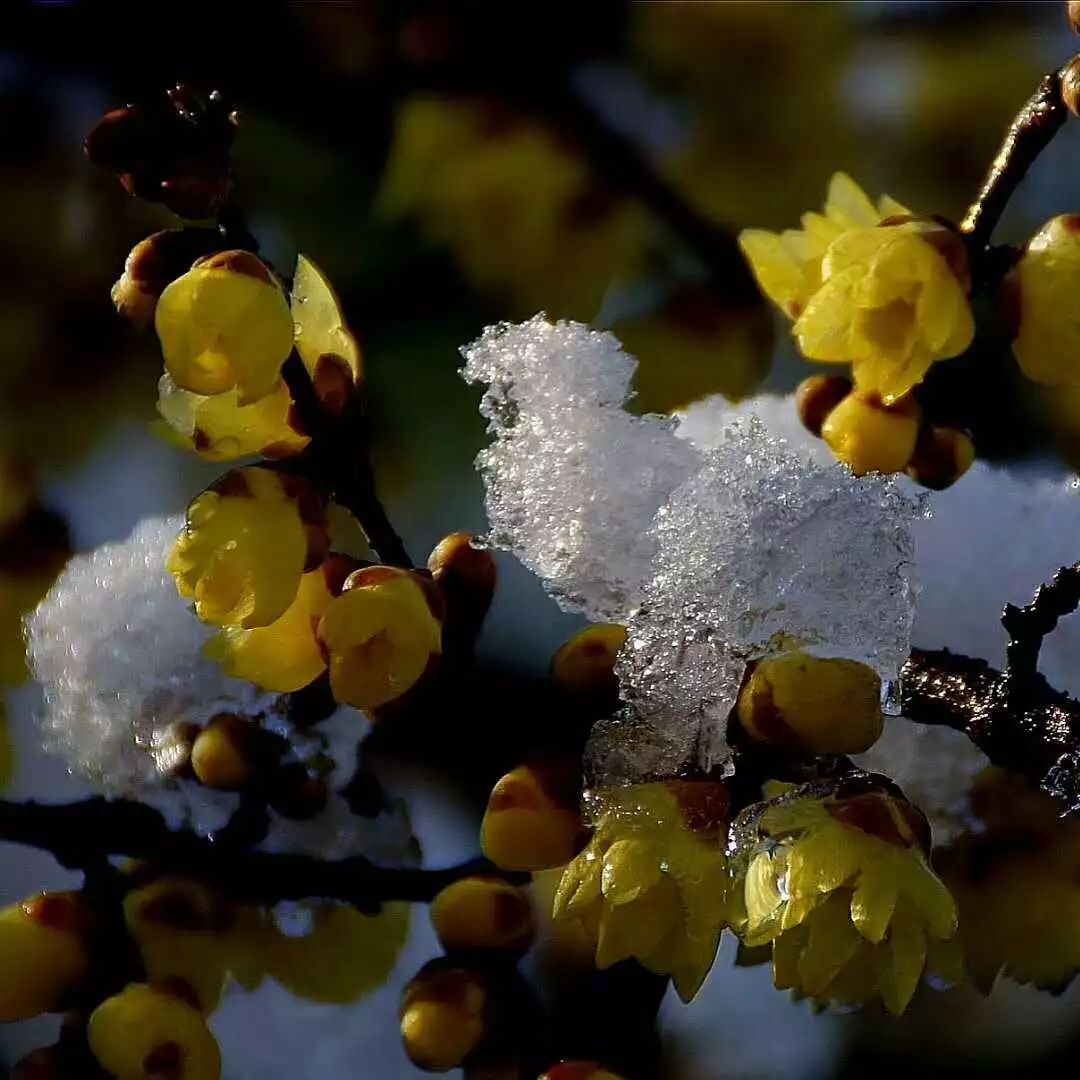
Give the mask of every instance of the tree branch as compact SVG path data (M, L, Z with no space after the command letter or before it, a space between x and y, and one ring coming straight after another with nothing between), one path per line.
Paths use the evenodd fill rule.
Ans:
M1046 147L1063 124L1068 114L1061 95L1061 70L1044 75L1034 93L1021 109L1010 126L977 197L968 210L959 228L969 236L972 247L978 252L985 248L1010 198L1030 167Z
M263 904L312 898L342 901L364 912L375 912L387 901L427 902L453 881L475 874L494 874L519 883L529 876L506 874L482 858L438 870L380 867L361 855L330 862L306 856L261 852L199 836L191 830L171 830L159 812L138 802L93 798L78 802L54 805L0 801L0 839L50 851L63 866L73 869L92 867L111 857L125 856L203 878L233 898Z

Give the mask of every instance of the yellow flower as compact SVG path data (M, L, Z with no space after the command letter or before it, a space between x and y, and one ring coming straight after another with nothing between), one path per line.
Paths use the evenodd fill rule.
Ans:
M202 395L180 388L167 373L159 380L157 409L168 428L169 438L209 461L226 461L257 455L278 458L295 455L308 445L310 438L296 429L292 422L292 398L281 379L268 394L247 405L240 405L236 388L215 395Z
M185 527L168 558L167 567L176 580L179 595L194 601L196 612L202 620L220 626L249 628L265 626L279 618L294 601L306 565L315 557L326 536L319 520L324 511L318 498L299 481L265 468L248 467L231 471L189 505Z
M1060 818L1061 806L1050 796L1029 788L1022 778L989 768L975 783L970 798L984 830L962 835L955 843L935 854L935 865L955 895L961 915L957 940L967 972L982 991L989 994L999 974L1055 992L1064 989L1080 970L1080 822Z
M326 662L316 637L316 626L333 598L328 588L322 568L303 574L294 601L279 618L265 626L248 629L225 627L206 644L204 651L207 656L222 663L225 673L235 678L246 679L271 692L284 693L296 691L308 685L326 670Z
M594 317L612 280L640 265L648 228L648 217L638 205L597 188L585 161L543 126L481 101L417 97L405 101L397 112L394 136L380 198L381 210L391 218L414 218L427 241L450 250L468 279L478 288L508 295L517 308L530 314L541 308L556 316L584 319Z
M346 324L339 300L330 283L322 271L303 255L298 255L291 293L291 308L296 337L295 346L310 375L315 378L321 358L328 355L336 357L345 363L355 381L359 381L363 371L362 354L355 337Z
M168 285L159 298L155 315L155 326L163 351L166 370L179 387L204 395L220 394L236 388L239 406L248 405L273 391L282 366L293 346L294 330L292 315L281 287L262 261L245 251L229 251L208 257Z
M929 831L922 815L903 799L874 789L854 794L817 794L803 787L747 811L734 829L745 870L742 893L746 911L738 929L746 945L772 944L775 985L828 1002L859 1003L879 995L892 1014L903 1013L926 967L928 947L952 937L957 927L956 907L948 890L929 867L924 849L929 846Z
M347 578L344 592L328 604L318 626L318 636L329 657L330 682L335 699L358 708L377 708L401 696L418 682L433 657L441 654L441 623L429 603L428 595L414 574L379 565L358 571Z
M742 231L739 241L764 292L795 321L794 334L804 355L814 361L851 363L856 384L860 390L877 393L888 405L920 382L933 362L958 355L970 345L974 331L965 258L961 238L936 222L913 219L905 207L884 195L877 207L850 178L840 172L832 178L823 214L806 213L801 228L777 234L755 229Z
M602 969L632 956L657 974L669 974L680 997L688 1002L701 986L713 962L722 929L728 923L730 882L725 851L728 796L720 785L705 782L675 781L602 790L589 796L597 812L596 830L588 846L566 867L554 901L555 918L579 920L596 938L596 965Z

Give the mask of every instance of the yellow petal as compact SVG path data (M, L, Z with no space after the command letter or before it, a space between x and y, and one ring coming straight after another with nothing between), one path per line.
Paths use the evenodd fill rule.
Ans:
M850 362L852 345L851 339L852 319L856 306L856 293L864 276L863 267L852 266L831 276L812 296L794 326L793 331L801 351L808 359L826 362Z
M851 898L850 910L852 921L860 934L869 941L876 943L882 940L892 917L897 898L896 884L888 868L881 869L875 868L869 872L864 870L857 883Z
M882 973L881 986L882 998L887 1008L895 1015L902 1015L917 987L924 967L926 955L926 940L920 919L907 902L900 901L897 905L889 930L889 961Z
M774 233L758 229L746 229L741 232L738 239L740 247L748 261L762 290L766 296L791 317L795 316L804 306L813 288L813 281L808 281L801 262L792 252L790 244Z
M807 923L809 930L808 941L798 963L799 986L811 995L820 995L840 969L850 960L858 947L860 939L852 925L846 895L836 894L815 911Z
M326 354L332 354L345 361L357 381L362 375L362 359L360 350L355 338L346 325L339 300L330 283L322 271L303 255L298 255L291 295L291 310L296 332L296 349L309 372L314 374L320 358Z
M830 178L824 210L827 217L846 228L856 228L874 226L880 221L878 212L869 198L857 183L845 173L837 172Z
M778 888L779 871L783 864L778 862L781 857L777 854L778 865L774 867L774 856L765 851L753 857L747 870L744 886L745 900L749 930L754 933L779 915L783 899Z
M638 837L630 837L615 841L603 856L602 887L605 901L615 905L624 904L634 900L657 884L661 875L661 854L654 845Z

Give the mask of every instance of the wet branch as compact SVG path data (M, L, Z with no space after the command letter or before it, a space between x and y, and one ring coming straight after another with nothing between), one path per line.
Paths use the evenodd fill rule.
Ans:
M478 873L499 875L519 882L528 875L507 875L482 858L440 870L382 867L361 856L331 861L304 856L261 852L203 837L188 829L172 830L158 811L133 801L96 799L56 805L0 800L0 839L48 851L68 869L98 868L108 858L120 856L146 861L207 880L232 898L269 905L280 901L316 898L345 902L366 913L377 912L382 903L392 901L427 902L453 881Z
M982 188L961 222L960 229L969 236L973 248L977 251L985 248L1009 200L1031 166L1064 123L1069 112L1062 99L1062 70L1044 75L1034 93L1021 109L1011 124L987 175Z

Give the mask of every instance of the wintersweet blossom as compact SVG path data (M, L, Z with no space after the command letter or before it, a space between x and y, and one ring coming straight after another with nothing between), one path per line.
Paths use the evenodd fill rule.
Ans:
M579 920L596 940L596 964L602 969L632 956L657 974L670 974L679 996L687 1002L696 994L713 963L722 929L727 924L730 887L725 850L728 797L720 785L704 782L674 781L609 789L591 796L599 811L596 830L588 846L566 868L555 897L555 918Z
M775 985L829 1002L858 1003L880 996L891 1013L900 1014L906 1009L926 966L929 946L954 936L957 926L956 906L948 890L928 865L929 830L923 817L908 801L877 789L851 794L817 794L800 788L750 813L758 841L749 845L742 894L746 916L738 928L747 945L772 944Z
M802 228L775 233L757 229L743 230L738 240L763 290L795 323L793 331L802 353L811 360L852 364L856 386L891 403L920 382L935 361L956 356L970 346L975 327L967 295L970 285L963 245L958 235L936 221L914 217L903 205L884 195L876 206L851 178L839 172L831 179L823 213L803 214Z

